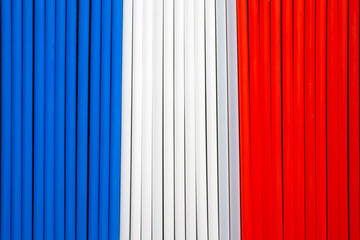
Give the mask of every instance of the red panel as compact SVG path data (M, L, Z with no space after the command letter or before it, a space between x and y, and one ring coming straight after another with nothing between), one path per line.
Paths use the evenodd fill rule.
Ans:
M242 239L349 239L360 239L359 174L359 0L353 0L290 0L254 1L238 0L239 85L240 121Z
M295 0L293 8L294 10L294 43L293 47L294 57L294 99L294 149L293 157L294 165L294 174L293 178L294 184L294 239L305 239L305 211L304 198L305 200L304 191L304 118L304 0Z
M315 193L316 197L315 208L316 209L315 218L316 239L321 240L325 240L327 237L327 225L326 212L327 208L326 199L326 0L316 0L316 32L315 30L316 37L316 59L315 63L316 71L316 110L316 140L315 144L316 152L316 163L315 172L316 176L315 183Z
M282 134L281 111L281 0L271 0L271 74L271 151L272 157L271 161L272 180L273 216L273 239L283 240L283 224L282 219L283 215L282 204Z
M305 187L306 191L305 195L306 217L305 221L306 223L306 239L309 240L316 239L315 230L315 163L315 0L305 0L305 73Z
M282 49L283 67L282 69L283 77L282 81L283 85L282 93L283 99L283 180L284 224L284 239L294 239L294 194L294 168L293 164L294 160L294 141L293 143L294 135L294 114L293 75L293 0L282 0Z
M261 123L262 125L261 116L261 103L260 98L261 90L259 72L259 6L258 1L248 1L249 5L248 7L249 17L249 53L250 87L250 117L251 123L250 128L251 138L250 136L251 146L251 180L252 214L252 235L253 239L263 239L263 225L262 188L262 164L261 158L262 154Z
M238 31L238 46L239 57L238 61L239 67L239 110L240 118L239 116L240 126L240 165L241 209L241 229L242 239L247 240L251 239L251 226L252 222L251 207L252 204L251 199L251 184L250 151L250 132L249 89L248 44L248 33L247 10L247 0L237 0L237 7Z
M349 3L349 235L349 239L360 239L360 211L359 207L360 203L359 194L359 124L359 0L350 0Z

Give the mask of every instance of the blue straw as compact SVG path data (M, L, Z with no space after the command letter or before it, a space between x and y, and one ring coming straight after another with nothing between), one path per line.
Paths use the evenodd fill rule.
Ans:
M1 212L0 239L5 240L10 240L10 230L11 196L11 138L11 67L11 1L1 1L1 59L6 59L9 61L1 61Z
M44 221L44 42L44 33L45 27L44 23L45 15L45 4L44 0L35 0L34 21L35 22L34 29L34 103L34 184L33 223L33 239L42 240L44 236L43 230L44 224L43 219Z
M99 223L98 219L99 213L99 147L100 125L100 55L101 57L100 49L101 17L101 0L93 0L91 3L91 22L90 65L90 115L89 152L89 201L88 224L88 236L89 240L98 240L99 232Z
M22 127L22 74L22 0L14 0L12 3L12 52L11 60L12 62L11 66L12 72L12 100L11 104L12 108L12 154L12 164L11 172L12 176L11 199L11 239L17 240L21 238L21 169L22 135L21 131Z
M66 91L66 95L65 99L66 103L66 114L65 118L66 130L65 136L66 140L65 147L66 154L65 164L66 168L65 185L65 239L70 240L75 240L75 190L76 144L76 46L77 16L77 2L73 0L67 0L66 21Z
M55 68L55 0L46 0L45 8L45 103L45 140L44 144L45 158L45 169L44 173L45 179L44 184L45 188L44 219L44 239L49 240L54 238L54 98Z
M88 128L88 75L89 53L89 0L79 0L79 16L78 49L78 76L77 121L77 177L76 218L76 240L83 240L87 239L87 169L87 156L88 155L87 148L88 138L87 134Z
M65 27L66 5L66 1L56 1L56 25L55 34L56 38L55 55L55 124L55 138L54 142L55 146L54 150L55 156L54 160L55 162L55 203L54 201L55 209L54 213L55 221L55 229L54 227L55 240L64 240L65 234L64 230L65 230L65 177Z
M101 99L100 122L100 183L99 216L99 239L107 240L108 238L109 197L109 151L110 129L110 82L111 38L111 0L102 0L102 18L101 41Z
M33 1L29 0L23 0L23 100L22 98L23 109L22 122L23 126L22 163L22 221L21 225L22 229L22 240L32 240L32 174L33 138L33 72Z
M111 44L112 48L111 63L111 115L110 124L111 128L110 139L110 200L109 223L109 239L113 240L117 240L119 237L120 202L120 152L121 146L120 142L121 138L121 68L122 64L121 60L122 52L122 0L112 0L112 35Z

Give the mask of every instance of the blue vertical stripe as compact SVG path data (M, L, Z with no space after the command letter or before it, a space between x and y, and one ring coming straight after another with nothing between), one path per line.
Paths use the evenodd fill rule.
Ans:
M55 176L55 199L54 203L55 207L54 215L55 219L55 229L54 227L55 240L64 240L65 234L65 193L65 27L66 1L56 1L56 20L55 27L56 25L55 34L56 38L55 43L55 106L55 138L54 143L55 145L54 150L55 158L54 156Z
M110 83L111 41L111 0L102 0L101 45L101 99L100 122L100 183L99 216L99 239L106 240L108 239L108 234L109 226L108 228L109 206L109 151L110 129Z
M101 17L101 0L91 0L91 22L90 65L90 115L89 152L89 201L88 224L88 236L89 240L98 240L99 233L98 229L99 223L98 219L99 215L99 147L100 125L100 49Z
M68 240L75 240L75 187L76 147L76 41L77 21L76 23L77 15L77 2L73 0L67 0L66 11L66 84L66 95L65 99L66 103L66 130L65 137L66 135L65 152L66 157L65 164L66 167L65 186L66 191L65 196L65 238Z
M22 136L21 132L22 124L21 114L22 110L22 0L12 0L12 41L11 52L12 56L11 60L12 62L11 66L12 72L12 99L11 103L12 107L12 156L12 163L11 170L12 176L11 199L11 239L16 240L21 240L21 166Z
M44 196L45 196L44 211L44 240L50 240L54 239L54 101L55 65L55 0L46 0L45 7L45 70L45 131L44 154L45 169L44 172L45 179L44 180L45 191Z
M120 204L121 95L122 15L122 0L2 0L1 5L1 153L0 237L1 240L20 239L90 240L119 238Z
M10 240L11 230L10 231L11 211L11 146L11 80L11 1L1 1L1 75L1 215L0 236L1 240Z
M23 47L23 99L22 132L22 142L23 140L22 149L22 200L22 220L21 224L22 230L22 240L32 240L32 176L33 136L33 58L33 0L23 0Z
M88 82L89 46L89 0L79 0L79 11L78 56L78 74L77 119L77 178L76 221L76 240L87 240L87 174L88 168L87 164L88 158L87 160L88 126Z
M35 0L34 21L34 88L34 184L33 227L33 238L37 240L42 240L44 236L43 232L44 232L44 178L44 33L45 27L44 23L45 17L45 4L44 0Z
M122 0L112 0L112 20L111 27L112 25L111 34L112 37L111 42L111 112L110 124L111 128L110 135L110 195L109 228L109 239L113 240L117 240L119 237L120 202L120 151L121 147L120 143L121 137L121 68L122 64L121 59L122 54L121 50L122 44Z

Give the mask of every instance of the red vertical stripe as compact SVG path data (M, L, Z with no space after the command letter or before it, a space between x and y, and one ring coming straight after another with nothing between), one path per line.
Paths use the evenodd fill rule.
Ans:
M349 0L349 74L349 146L349 235L349 239L360 239L360 211L359 207L360 203L359 192L359 129L359 0Z
M305 207L306 205L305 213L306 231L305 235L307 240L316 239L315 230L315 0L305 0L305 73L305 190L306 188L305 197Z
M273 239L282 240L283 238L283 225L282 218L283 214L282 205L282 141L281 108L281 34L281 0L273 0L270 2L271 6L271 152L272 156L271 163L272 178L273 218Z
M260 85L259 70L259 1L248 1L249 5L248 11L249 13L249 53L250 87L250 114L251 124L250 128L251 138L250 137L251 145L251 180L252 186L251 190L252 198L252 235L254 239L262 239L263 235L263 231L262 220L263 216L262 199L262 170L261 159L262 153L261 124L262 124L261 117Z
M337 79L338 75L337 71L338 67L337 54L337 33L337 1L328 1L327 10L327 210L328 232L328 240L338 239L339 235L338 222L338 203L339 205L338 196L339 196L338 189L338 160L337 162L338 154L338 140L337 136L338 130L338 118L337 114L338 104L338 84Z
M242 239L246 240L251 239L251 225L252 221L251 208L252 203L251 200L251 189L250 146L250 132L249 87L248 46L248 32L247 9L247 0L237 0L238 33L239 69L239 110L240 118L239 116L240 126L240 165L241 209L241 229Z
M305 239L305 216L304 193L304 0L295 0L293 8L294 10L294 43L293 47L294 57L294 86L293 84L294 92L294 151L293 155L294 167L294 174L293 178L294 184L294 239Z
M338 216L339 232L338 239L348 239L348 178L347 174L348 168L348 153L347 124L347 101L348 67L348 57L347 53L348 49L348 0L338 0L338 5L337 9L338 13L338 43L337 47L338 53L338 74L337 79L338 83L337 87L338 95L338 110L337 114L338 118L338 154L337 158L338 164L337 163L338 179Z
M283 101L283 185L284 219L284 239L294 239L294 183L294 168L293 164L294 158L293 149L294 151L294 145L293 141L294 137L293 130L294 117L293 80L293 0L283 0L282 3L282 58L283 87L282 91Z
M316 152L316 161L315 172L316 176L315 183L315 193L316 197L315 208L316 209L315 218L316 239L321 240L325 240L327 236L327 225L326 212L327 208L326 199L326 128L326 0L316 0L316 24L315 28L316 40L315 44L316 54L315 58L316 58L315 64L316 70L316 95L315 100L316 104L315 108L316 114L315 120L316 136L315 146Z
M272 217L272 199L271 168L271 130L270 107L270 2L267 0L260 0L260 70L260 109L261 129L262 151L261 161L262 171L262 175L263 193L262 197L263 221L263 227L264 229L263 236L272 236L273 225L272 227L273 220Z
M279 239L348 239L348 235L357 240L360 236L359 178L359 0L338 0L334 1L318 0L238 1L240 129L242 216L242 238L247 239L275 238Z

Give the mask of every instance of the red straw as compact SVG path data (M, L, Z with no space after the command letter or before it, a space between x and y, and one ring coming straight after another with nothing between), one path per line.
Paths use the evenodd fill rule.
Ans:
M238 44L239 58L238 62L239 66L239 110L240 118L239 116L240 126L240 165L241 209L241 231L242 239L251 239L251 223L252 225L251 216L251 177L250 170L251 172L250 163L250 132L249 91L248 50L248 32L247 9L247 0L237 0L237 7L238 29Z
M359 125L359 0L350 0L349 3L349 117L349 183L349 227L350 239L360 239L360 215L359 204L360 200L359 195Z
M294 119L293 76L293 0L282 0L282 61L283 67L282 71L283 77L282 81L283 85L283 130L283 185L284 219L284 239L294 239L294 184L294 168L293 164L294 160L294 141L293 143L294 135Z

